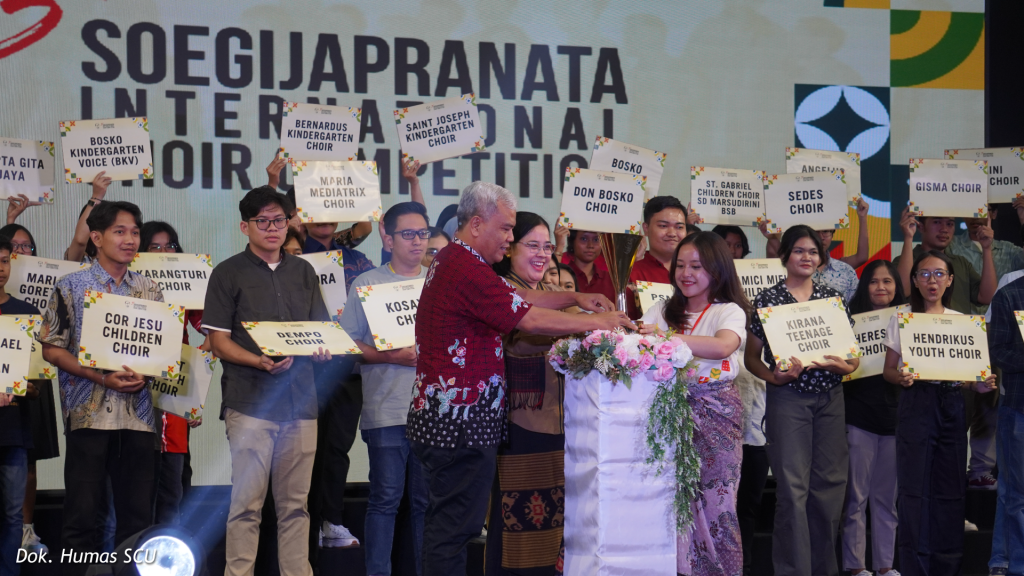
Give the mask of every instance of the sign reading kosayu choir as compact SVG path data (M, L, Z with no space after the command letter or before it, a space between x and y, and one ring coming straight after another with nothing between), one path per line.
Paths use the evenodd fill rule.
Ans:
M67 183L91 183L99 172L106 172L105 176L117 181L124 180L154 179L154 174L148 120L144 117L96 120L79 120L61 121L59 125L61 137L60 141Z
M985 380L992 371L989 358L986 323L984 316L911 313L897 313L897 319L902 357L902 370L913 374L915 379L926 380L975 382Z
M402 281L390 283L356 287L357 294L362 304L373 338L373 343L378 350L388 350L408 347L415 345L415 322L418 305L425 279L417 279L406 282Z
M39 316L26 316L0 315L0 392L21 396L25 395L27 388L27 381L32 378L30 367L32 344L35 330L38 328L40 320Z
M350 354L362 354L360 350L348 334L335 322L305 321L307 322L242 322L242 325L265 355L270 356L310 356L316 354L321 350L328 351L333 355Z
M1009 203L1018 198L1024 196L1024 146L1014 148L997 148L946 150L945 154L946 160L983 160L987 162L988 185L988 203Z
M154 404L157 408L182 417L193 422L202 417L203 410L215 367L218 361L212 354L186 344L181 344L180 371L175 378L156 378L150 385Z
M210 255L204 254L164 253L148 253L138 252L128 268L149 278L158 284L166 301L184 306L188 310L203 310L205 303L205 295L213 265Z
M86 290L84 296L84 307L78 360L81 365L92 368L119 371L126 365L137 373L155 377L176 378L179 372L182 337L185 319L185 308L175 304L132 298Z
M457 157L485 150L483 127L480 122L474 93L395 110L394 117L404 159L417 160L424 164L444 159Z
M634 293L640 310L645 313L660 301L666 301L670 299L674 292L674 288L671 284L659 283L644 281L637 281Z
M1 138L0 143L0 200L16 195L26 195L30 200L45 203L52 203L54 196L54 179L55 163L53 142Z
M280 150L282 157L300 160L356 160L360 136L360 109L356 108L288 102L282 105L281 134Z
M756 311L761 321L775 360L782 369L787 369L790 357L795 357L806 367L814 361L826 361L825 356L830 355L845 359L858 358L861 352L841 298L834 297L786 305L760 308Z
M299 257L310 263L313 267L318 280L323 300L333 320L338 321L343 313L347 300L343 253L339 251L327 251L323 252L304 254Z
M328 223L341 222L380 221L382 211L377 164L372 161L305 161L291 160L297 213L301 221L311 223L324 222Z
M635 146L604 137L597 136L589 168L593 170L613 172L621 172L640 176L644 178L645 182L642 186L648 199L657 195L665 165L666 153Z
M773 175L765 179L766 214L769 233L781 233L792 226L803 224L816 230L849 228L848 206L846 185L841 180L842 174L837 171L822 172Z
M910 312L910 305L902 305L853 315L854 323L854 331L862 354L859 366L854 372L843 377L844 382L882 374L886 355L887 348L884 344L889 323L894 314Z
M733 261L745 295L752 302L764 290L773 286L787 277L788 272L779 258L767 258L765 259L741 259Z
M7 292L17 298L25 301L43 311L49 306L50 299L56 282L60 277L90 267L85 264L62 260L55 260L17 254L11 254L11 272L6 287Z
M765 175L764 171L715 168L691 166L691 206L700 216L702 223L726 225L757 226L765 219L764 186Z
M988 188L988 173L987 160L910 159L909 206L911 215L919 216L987 218Z
M802 174L820 172L831 172L835 170L840 172L841 180L846 184L848 205L856 209L858 200L861 196L860 167L860 153L804 149L786 147L786 153L787 173L798 173Z
M642 217L645 195L642 186L644 177L634 174L605 172L571 167L566 167L559 221L567 228L596 232L642 234Z

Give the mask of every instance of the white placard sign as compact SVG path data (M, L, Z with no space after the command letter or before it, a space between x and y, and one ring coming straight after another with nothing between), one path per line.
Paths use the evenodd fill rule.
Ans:
M781 233L790 227L801 224L809 226L815 230L849 228L847 193L846 186L841 180L842 174L836 171L801 174L782 174L765 177L766 214L769 233Z
M981 160L910 159L909 198L910 213L917 216L987 218L988 182L987 161Z
M901 369L914 375L915 379L925 380L970 382L983 381L992 373L987 336L987 328L984 316L913 313L899 312L897 318L901 350Z
M27 392L27 381L32 378L30 369L32 342L40 323L40 316L30 316L0 315L0 393L11 394L22 396Z
M202 416L209 388L218 359L214 358L212 354L182 343L180 360L181 364L180 372L175 379L156 378L150 385L154 406L160 409L191 421L198 420Z
M655 305L661 301L666 301L670 299L674 293L674 288L671 284L659 283L644 281L636 281L634 292L637 304L642 312L646 313Z
M347 291L343 255L342 251L326 251L314 253L304 254L299 257L310 263L313 267L319 283L322 297L333 321L339 321L347 302Z
M144 117L61 121L59 125L66 183L91 183L99 172L106 172L105 176L115 181L128 180L153 179L154 175L148 120Z
M642 185L648 200L658 194L667 154L653 150L628 144L608 138L597 136L589 167L591 170L626 173L640 176L646 181Z
M756 312L761 321L775 361L786 371L790 357L795 357L806 367L814 361L823 362L829 354L844 359L858 358L861 353L841 298L832 297L785 305L759 308Z
M862 353L859 366L854 372L843 377L844 382L872 376L881 375L883 371L887 348L883 343L890 320L894 314L910 312L910 305L902 305L851 315L855 323L853 329Z
M0 143L0 199L5 199L11 196L25 195L32 201L52 204L54 197L55 155L53 142L1 138Z
M12 254L10 277L5 288L6 292L21 300L26 301L44 312L48 308L54 285L60 277L90 267L82 263Z
M323 222L331 223L340 222L379 221L382 215L378 170L375 161L298 161L292 160L291 164L295 190L296 210L301 220L308 223Z
M207 254L149 253L138 252L129 266L130 270L143 275L157 283L166 301L173 302L182 306L187 310L202 310L205 305L205 298L210 274L213 268L212 258Z
M641 176L623 173L603 172L569 166L565 172L559 221L567 228L595 232L641 234L645 196L642 186L643 180Z
M861 196L860 167L860 153L804 149L786 147L786 159L787 173L807 173L840 171L840 177L846 185L849 206L856 209L858 200Z
M29 378L42 380L49 379L57 379L57 369L43 358L42 353L42 344L33 339L32 344L31 357L29 371Z
M280 150L282 157L300 160L356 160L360 136L360 109L355 108L291 102L282 103L281 136Z
M422 164L473 153L485 151L483 127L480 122L474 93L454 97L410 107L394 110L395 121L404 160L419 160Z
M765 218L764 188L765 172L756 170L745 170L691 166L691 207L699 214L701 223L721 225L758 226Z
M754 299L764 290L773 286L787 277L788 273L785 267L778 258L768 258L764 259L743 259L733 260L738 275L744 292L749 301L753 303Z
M321 349L328 351L333 355L350 354L362 354L360 349L337 322L326 322L306 321L304 322L242 322L242 325L248 332L262 352L268 356L310 356L317 353Z
M379 350L387 350L404 348L415 345L415 321L418 305L424 282L423 278L414 280L355 287L371 331L374 346Z
M184 307L173 304L140 299L86 290L84 296L84 307L78 360L81 365L92 368L117 371L123 370L122 366L127 366L137 373L156 377L177 378L180 362L181 343L186 314Z
M983 160L987 162L988 184L988 203L1011 203L1014 199L1024 196L1024 146L1015 148L993 148L950 150L945 150L945 159L950 160Z

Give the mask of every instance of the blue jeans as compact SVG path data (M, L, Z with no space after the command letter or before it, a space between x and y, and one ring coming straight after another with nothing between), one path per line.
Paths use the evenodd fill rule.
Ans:
M404 491L408 488L411 511L412 532L414 541L414 558L417 574L421 574L424 517L428 501L427 483L420 462L410 449L410 443L406 438L406 425L394 426L364 430L360 433L368 449L370 490L365 521L365 558L367 574L371 576L391 576L391 556L396 516Z
M17 551L21 547L23 519L22 510L28 473L27 452L23 447L8 446L0 448L0 505L2 505L2 522L0 528L0 575L18 575L21 569L16 562Z
M1008 574L1019 576L1024 575L1024 414L1012 408L999 406L997 453L999 472L998 497L997 514L993 540L993 556L990 565L997 560L997 537L1004 555L1002 566L1008 566Z

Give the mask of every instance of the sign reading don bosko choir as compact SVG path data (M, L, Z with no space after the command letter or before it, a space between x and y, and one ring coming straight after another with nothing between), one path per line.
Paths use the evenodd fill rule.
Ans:
M27 381L33 377L30 370L32 343L35 332L39 325L40 320L38 316L26 316L0 315L0 392L21 396L25 395L27 388Z
M12 254L10 277L6 286L6 292L44 311L48 308L50 299L56 282L60 277L83 269L90 266L82 263L60 260L55 260L17 254Z
M763 290L771 287L787 277L787 271L779 258L767 258L765 259L741 259L733 261L743 289L746 296L751 303Z
M282 157L300 160L356 160L360 136L360 109L356 108L290 102L282 104L281 135L280 149Z
M424 284L424 279L414 280L356 287L357 294L362 304L373 339L373 343L378 350L388 350L408 347L415 345L415 321L419 300Z
M795 357L806 367L814 361L825 362L825 356L832 355L844 359L859 358L861 352L841 298L833 297L786 305L760 308L756 311L761 321L775 360L783 369L787 369L790 357Z
M794 148L786 147L786 154L787 173L795 173L804 174L809 173L838 171L846 186L848 203L850 207L856 208L857 200L861 197L860 168L860 154L855 152L843 152Z
M79 120L61 121L59 125L61 137L60 141L67 183L91 183L99 172L106 172L105 176L115 181L128 180L153 179L154 175L148 120L144 117L96 120Z
M854 372L843 377L844 382L872 376L881 375L883 371L887 348L884 344L889 323L893 315L899 312L905 313L910 312L910 305L902 305L853 315L854 323L854 331L862 354L859 366Z
M334 355L349 354L362 354L360 350L344 330L335 322L304 321L306 322L242 322L243 327L266 356L310 356L316 354L322 349Z
M1 138L0 143L0 199L5 199L11 196L24 195L33 201L52 204L54 197L54 179L55 163L53 142Z
M659 283L644 281L636 281L634 292L637 304L642 312L646 313L660 301L666 301L670 299L674 292L674 288L672 284Z
M773 175L765 178L766 213L769 233L781 233L792 226L803 224L816 230L849 228L847 192L846 186L842 179L842 174L836 171L799 174Z
M645 200L642 177L634 174L605 172L579 168L567 167L565 172L561 208L560 221L566 228L596 232L636 234L642 234L642 214Z
M643 187L647 200L657 195L664 170L665 161L667 157L666 153L631 145L608 138L597 136L589 167L591 170L628 173L643 177L645 181Z
M399 140L404 158L410 161L417 160L424 164L444 159L457 157L485 150L483 127L480 123L475 94L464 95L395 110L394 115Z
M691 206L700 216L702 223L721 225L758 226L765 217L764 188L765 173L761 171L691 166Z
M344 268L344 260L342 251L327 251L323 252L304 254L299 257L310 263L314 269L325 305L334 321L339 321L347 302L346 284Z
M150 384L154 405L160 409L192 421L201 418L215 367L218 361L212 354L186 344L181 344L180 370L176 378L157 378Z
M341 222L380 221L382 210L377 165L372 161L291 161L292 166L297 213L303 222L314 223L324 222L328 223Z
M166 301L181 305L187 310L203 310L205 303L205 299L210 273L214 265L209 254L150 253L138 252L128 268L151 279L158 284Z
M98 369L120 371L125 365L141 375L176 379L180 364L181 343L185 319L185 307L173 304L133 298L86 290L84 297L84 307L78 360L81 365Z
M945 150L945 159L950 160L983 160L987 162L988 189L988 203L1009 203L1019 197L1024 196L1024 146L1014 148L993 148L950 150Z
M902 370L914 374L915 379L945 381L964 381L968 382L983 381L992 371L989 358L986 323L984 316L911 313L897 313L902 360Z
M988 169L986 160L910 159L909 202L910 213L917 216L987 218L988 188Z

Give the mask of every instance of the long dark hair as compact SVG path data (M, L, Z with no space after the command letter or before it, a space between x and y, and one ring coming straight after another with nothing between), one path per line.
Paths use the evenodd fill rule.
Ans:
M171 225L165 222L159 221L150 221L143 224L140 231L140 241L139 252L148 252L148 248L151 243L154 236L162 232L168 234L169 241L177 246L175 252L179 253L183 253L183 249L179 241L177 233Z
M954 284L956 280L953 273L953 263L950 258L940 251L934 250L930 250L921 253L914 261L910 274L911 284L910 296L911 312L924 313L926 306L923 296L914 281L917 272L922 261L927 258L932 257L939 259L945 263L951 282L942 295L941 302L944 308L949 308L950 306Z
M789 228L785 231L781 239L778 254L781 261L784 266L788 263L788 260L795 246L796 242L803 238L810 238L815 245L819 253L820 262L825 262L826 258L825 249L817 232L808 226L804 225L797 225Z
M687 297L683 295L675 280L679 252L684 245L693 244L699 255L701 264L710 277L708 296L709 303L722 302L729 302L740 305L748 319L753 309L743 291L733 260L732 254L724 240L719 235L712 232L700 232L695 234L689 234L679 243L672 258L669 276L674 288L673 295L666 304L664 310L665 319L670 326L682 330L689 328L686 316Z
M849 303L850 313L857 314L872 311L874 308L870 296L870 284L877 269L884 267L894 280L896 293L889 306L898 306L906 303L905 293L897 266L886 260L875 260L865 266L862 273L856 290Z
M2 236L13 242L14 235L18 232L21 231L28 235L30 242L33 247L32 254L34 256L38 256L38 247L32 235L29 230L20 224L13 223L3 226L0 230L0 236Z
M512 230L514 239L512 244L520 242L521 239L535 228L542 225L547 229L550 237L550 227L544 218L535 213L529 212L516 212L516 222ZM501 261L492 265L493 270L500 276L505 277L511 273L512 269L512 263L509 256L505 255Z

